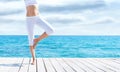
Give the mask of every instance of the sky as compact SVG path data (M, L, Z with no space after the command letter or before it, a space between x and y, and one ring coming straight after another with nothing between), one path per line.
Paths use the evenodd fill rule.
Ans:
M55 33L54 31L53 35L120 35L120 14L120 0L38 0L39 6L39 11L41 16L55 28ZM0 0L0 35L25 35L27 34L25 16L26 11L25 9L24 0ZM45 31L39 27L35 26L34 33L37 34L41 34Z

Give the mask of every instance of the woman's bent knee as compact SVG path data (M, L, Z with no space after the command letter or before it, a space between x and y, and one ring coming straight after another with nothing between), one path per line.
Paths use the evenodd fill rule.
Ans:
M53 33L54 33L55 30L52 28L51 28L47 31L45 32L49 35Z

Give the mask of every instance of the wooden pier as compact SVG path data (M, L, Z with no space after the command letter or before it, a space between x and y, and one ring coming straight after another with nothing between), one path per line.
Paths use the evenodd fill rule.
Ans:
M35 65L31 65L31 59L29 58L0 58L0 72L120 72L120 58L38 58L36 59L36 63Z

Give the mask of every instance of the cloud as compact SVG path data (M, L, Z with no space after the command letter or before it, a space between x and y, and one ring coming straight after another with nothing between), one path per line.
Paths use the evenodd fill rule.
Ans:
M57 19L53 18L55 19L50 19L49 22L51 22L59 24L70 24L73 23L71 24L78 22L80 22L80 19L61 19L59 18Z
M27 33L26 30L26 25L25 24L23 25L16 23L8 23L10 24L6 23L8 24L4 23L1 23L0 26L0 35L4 34L3 35L5 34L6 36L7 34L10 35L18 34L18 35L22 34L26 34Z
M11 0L6 3L2 3L2 1L0 1L0 16L8 15L13 14L18 14L24 12L24 8L25 9L23 4L22 1L18 1L14 0L16 1L12 0L14 1L12 3Z
M119 29L120 26L119 25L120 21L118 20L120 19L119 12L119 4L116 4L117 0L116 2L107 2L103 0L41 0L39 8L40 12L47 21L51 23L56 30L54 34L62 35L66 34L67 35L95 35L100 34L98 35L115 34L120 34ZM25 18L25 6L23 2L25 1L21 0L1 0L0 3L0 34L28 34L26 33ZM43 32L41 28L40 27L36 27L35 30L35 34L39 34ZM110 3L112 5L109 5L109 9L106 9L106 3ZM39 30L40 32L37 31ZM110 0L106 0L108 1ZM116 11L115 9L116 7ZM42 3L43 2L45 3ZM111 9L112 8L114 9Z
M86 20L86 18L80 14L53 14L55 15L51 14L53 15L49 14L45 16L44 17L48 22L56 24L64 24L62 25L69 24L73 24L82 22Z
M99 25L105 25L118 24L120 23L119 19L117 19L113 17L108 16L104 16L94 17L93 15L94 18L91 17L91 19L87 18L81 22L75 23L82 26L91 26L89 25L99 27Z
M120 0L103 0L107 3L118 3L119 2L120 4Z
M1 15L0 20L0 24L5 23L5 24L12 23L23 24L24 21L25 23L25 18L24 14L20 14L16 13L18 14L11 14L5 15Z
M17 0L0 0L0 2L8 2L15 1Z
M118 23L118 21L111 17L103 17L99 19L98 19L91 23L92 24L107 24Z
M75 4L67 4L52 6L48 5L44 5L38 6L41 8L39 8L41 12L52 13L63 13L76 12L85 10L90 9L95 9L104 8L105 7L105 3L101 1L101 2L96 1L96 2L91 3L90 1L90 3L80 4L79 3Z
M23 10L8 10L10 11L7 10L5 11L0 11L0 16L2 16L14 14L19 14L25 11Z
M5 24L10 23L18 23L16 24L20 23L23 23L23 20L19 20L11 19L6 19L0 18L0 23L7 23Z

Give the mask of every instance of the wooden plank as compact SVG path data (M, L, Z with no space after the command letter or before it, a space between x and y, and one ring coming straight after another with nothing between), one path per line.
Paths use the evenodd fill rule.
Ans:
M12 58L0 58L0 72L8 72L9 71L12 66L13 68L14 59Z
M44 62L42 58L37 58L37 72L46 72L46 68Z
M63 58L63 59L67 64L73 68L75 72L84 72L84 70L79 67L74 63L69 60L73 58Z
M112 71L108 68L107 68L103 65L96 61L95 59L91 58L89 59L85 59L95 66L100 69L104 71L102 72L114 72Z
M88 58L84 58L84 59L79 60L81 59L78 60L83 63L89 67L89 68L95 72L103 72L103 70L101 70L89 62L85 60L89 59Z
M112 61L118 64L120 64L120 61L117 59L112 59Z
M10 61L7 59L7 60L4 58L0 58L0 72L8 72L8 71L10 67L7 65L11 64L6 62Z
M36 65L31 65L30 63L31 59L27 58L24 58L24 61L23 58L0 58L0 72L120 72L120 59L116 58L115 59L109 58L37 58Z
M11 69L7 72L18 72L21 67L23 60L23 58L17 58L13 59L14 61L13 66L15 67L9 68Z
M51 58L50 60L53 66L57 72L65 72L64 68L62 67L61 66L56 60L55 58Z
M120 58L113 58L113 60L120 61ZM110 57L110 59L111 59L111 58Z
M29 64L28 72L36 72L36 62L35 65L33 65L31 64L32 60L32 59L30 59Z
M81 58L75 58L70 60L72 61L70 62L73 62L79 67L83 69L84 69L85 72L93 72L93 70L92 70L83 63L78 60L84 60Z
M24 58L24 60L20 69L18 72L28 72L28 68L30 63L29 62L29 58Z
M101 62L97 60L99 58L92 59L94 60L94 61L103 66L105 71L116 72L112 69L110 68L112 67L110 67L104 63Z
M79 61L75 60L78 58L72 58L68 60L73 63L85 72L87 71L81 66L79 65L81 65ZM76 64L76 62L77 62L77 63Z
M105 62L109 64L115 68L119 70L120 70L120 63L117 63L112 60L114 59L104 59L104 63ZM109 62L108 63L108 61L109 61Z
M67 64L60 58L56 58L59 64L68 72L76 72Z
M11 60L9 59L10 60L6 63L10 63L9 66L11 66L8 71L9 72L18 72L18 71L21 66L21 65L23 58L11 58ZM12 63L9 62L12 60Z
M56 72L52 64L49 59L51 58L44 58L44 61L46 66L47 72Z
M120 65L115 63L115 62L110 61L110 59L98 59L98 60L107 65L112 69L115 71L120 71Z

